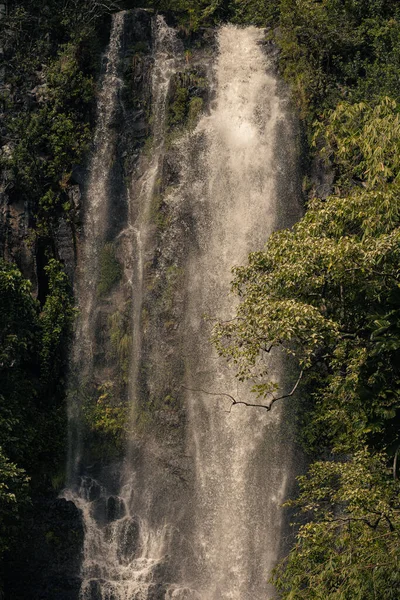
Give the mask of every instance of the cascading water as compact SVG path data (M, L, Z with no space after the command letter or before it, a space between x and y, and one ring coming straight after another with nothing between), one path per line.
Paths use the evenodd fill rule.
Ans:
M81 512L85 531L81 580L80 600L137 600L149 598L154 594L154 572L164 558L169 530L167 524L155 529L150 529L145 519L130 511L134 506L135 477L129 457L132 452L128 449L127 469L120 466L121 473L114 490L108 489L91 476L79 476L80 449L75 445L71 451L70 481L79 480L79 484L70 486L64 493L65 498L74 502ZM112 120L115 113L121 81L117 76L120 47L125 13L121 12L113 18L109 48L105 56L107 65L99 100L99 122L95 136L95 151L88 187L85 226L85 260L79 288L84 290L84 294L78 293L81 311L75 343L75 356L86 363L83 375L90 371L91 343L94 338L93 317L98 279L98 248L105 240L106 217L112 194L109 184L109 174L116 141ZM151 158L143 160L143 175L133 188L129 211L130 215L128 229L133 236L132 244L136 258L131 282L134 290L133 315L133 336L132 353L137 358L133 362L131 374L131 403L134 408L141 343L140 325L142 304L143 264L147 243L149 213L155 182L160 169L164 143L164 128L169 81L174 71L177 41L174 31L166 25L162 16L154 20L154 63L152 76L153 138ZM73 397L72 412L77 415L76 403Z
M161 174L165 137L166 105L170 81L179 62L177 49L179 44L174 30L167 26L163 17L158 15L153 25L154 53L155 57L152 75L152 150L150 160L145 160L142 168L144 172L142 177L132 186L131 195L131 220L136 244L135 248L136 262L133 286L135 299L133 309L133 356L131 376L131 421L134 420L134 415L136 403L138 372L141 353L141 321L143 290L144 264L149 244L149 225L151 206L156 180ZM128 480L131 475L127 473Z
M233 317L234 302L229 293L232 266L246 263L248 253L261 247L267 236L283 222L278 202L291 201L290 195L278 198L278 169L287 169L293 156L288 146L286 160L278 165L276 159L276 144L285 143L285 110L269 60L262 48L263 32L255 28L239 29L227 25L219 31L219 55L216 67L216 98L210 114L202 119L195 132L204 150L190 159L198 163L196 170L204 174L202 181L190 182L196 189L192 198L196 225L196 245L189 256L187 281L188 299L186 328L187 334L187 379L190 432L189 445L193 444L196 473L194 535L197 557L197 571L202 599L262 600L266 597L266 582L278 555L282 528L282 512L280 507L285 497L287 478L291 471L291 454L283 435L281 407L276 406L271 413L241 406L233 406L227 396L216 399L215 394L222 393L250 402L255 402L245 385L239 388L232 373L213 353L208 341L209 331L202 317L203 313L223 321ZM278 383L281 377L278 359L270 367ZM300 215L296 202L291 207L290 224Z
M99 250L105 239L107 223L107 210L109 206L109 177L112 158L116 141L111 124L115 114L119 92L122 82L118 75L118 62L124 25L125 11L114 16L110 36L110 42L104 60L106 66L98 99L97 114L97 123L94 139L94 149L89 171L89 179L87 187L87 198L84 222L84 237L82 245L82 255L79 259L78 266L76 296L78 300L80 313L75 333L71 371L79 374L79 380L90 374L93 361L93 346L95 330L93 326L98 273ZM71 393L69 404L69 442L68 481L72 483L78 470L81 457L81 423L80 404L76 394Z
M283 524L281 507L293 469L290 447L285 444L286 428L283 409L277 405L272 412L233 406L218 393L227 394L252 402L246 385L238 389L232 371L216 356L209 342L210 329L203 314L222 320L231 318L235 304L229 293L232 265L245 263L249 252L260 247L275 228L291 225L301 214L296 199L297 185L294 131L268 55L263 48L263 32L255 28L222 27L217 34L218 53L211 72L209 54L201 55L214 94L209 109L191 129L167 140L167 118L171 80L185 65L184 54L174 32L160 16L153 19L152 119L152 148L149 157L143 154L129 190L129 224L134 265L129 279L132 290L132 364L130 372L130 438L124 464L117 464L118 476L98 478L86 475L64 493L81 509L85 530L80 600L263 600L274 593L265 582L281 551ZM111 148L117 142L111 122L121 83L117 76L124 12L114 16L102 91L99 98L99 122L87 198L84 254L78 291L81 313L74 355L80 359L90 348L96 284L96 250L105 240L104 219L113 196L107 186ZM155 428L138 438L137 423L141 404L155 405L160 394L167 399L158 412L169 431ZM151 223L155 193L162 194L168 216L160 234ZM279 356L270 366L278 383L283 379ZM178 397L184 418L177 418L177 409L168 405ZM71 471L76 480L79 457L75 451ZM165 185L160 185L169 168L175 173ZM154 292L158 280L163 288L161 301ZM171 308L179 297L179 308Z

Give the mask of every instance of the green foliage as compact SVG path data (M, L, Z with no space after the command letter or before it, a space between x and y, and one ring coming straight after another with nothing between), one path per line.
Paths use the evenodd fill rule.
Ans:
M189 93L188 89L185 87L179 87L175 90L174 99L170 106L169 117L168 121L170 126L181 124L185 121L186 116L187 112L187 108Z
M157 8L162 11L172 11L177 19L179 28L187 34L198 31L202 27L212 26L227 19L232 13L231 3L224 0L162 0L157 4Z
M29 359L34 351L37 331L37 318L38 304L31 295L31 284L22 275L16 266L0 260L0 369L15 368Z
M231 4L232 17L231 21L235 23L246 24L253 24L260 27L273 24L278 20L279 14L279 0L234 0Z
M366 97L372 99L386 95L397 98L400 92L399 83L400 64L398 39L400 34L399 5L394 0L375 1L351 0L345 3L334 0L281 0L279 28L276 34L276 40L282 50L280 60L282 72L291 85L303 118L313 119L323 108L333 108L339 100L348 100L350 96L353 102Z
M275 571L274 580L283 598L289 600L311 599L354 600L354 598L396 600L400 593L399 561L400 557L399 531L400 525L400 483L394 480L387 466L387 457L383 452L372 455L363 448L348 461L328 462L317 462L312 465L307 476L299 478L300 494L297 500L289 503L300 508L300 514L307 516L307 521L300 526L295 546L285 561Z
M18 512L27 501L28 496L27 491L29 480L23 469L17 467L17 465L9 460L0 447L0 557L8 549L13 528L12 521L18 518Z
M88 145L90 129L88 120L88 114L94 90L92 78L84 78L73 55L73 51L77 52L77 47L72 48L70 44L50 66L48 70L47 97L45 104L33 112L15 116L9 124L10 131L18 140L9 162L13 175L15 188L33 201L39 222L45 223L62 211L61 201L71 173L73 165L80 162Z
M102 249L100 255L100 267L99 282L97 288L97 292L99 296L104 296L108 294L120 280L122 275L122 269L120 264L115 255L115 249L113 243L106 243Z
M396 102L386 97L376 104L362 102L353 105L346 102L339 103L335 109L327 113L323 121L316 123L314 138L314 146L323 139L323 149L322 153L326 160L336 165L340 171L341 179L345 182L352 178L356 178L364 182L369 187L383 184L387 182L399 182L400 160L400 120Z
M26 486L28 480L25 475L23 470L18 468L15 464L10 462L4 455L0 448L0 471L1 475L0 488L0 506L4 504L17 504L17 497ZM21 488L17 491L13 491L16 489Z
M64 460L66 419L62 385L68 343L73 316L72 304L65 275L58 262L52 259L46 269L49 279L49 292L41 313L38 302L32 297L30 284L22 275L15 265L0 260L0 447L0 553L14 543L21 524L18 517L31 493L39 486L45 491L48 479L59 467L60 460Z
M129 380L130 354L132 342L131 322L132 320L131 309L132 311L131 303L127 302L123 310L114 312L109 318L109 331L111 346L110 358L116 358L118 362L118 366L119 376L123 383L127 384Z
M32 416L32 403L36 395L36 388L39 364L38 353L40 338L40 329L38 321L39 306L31 295L31 284L24 279L17 267L0 259L0 375L2 384L0 398L0 444L8 457L14 462L18 463L26 457L31 439L32 432L29 428L18 444L14 444L16 433L21 423Z
M105 381L103 384L99 385L89 393L85 395L83 405L83 414L86 424L88 434L92 439L92 444L94 451L102 453L105 448L108 455L113 446L116 451L121 450L125 439L128 416L128 408L126 403L121 399L117 381Z
M194 128L198 121L199 117L203 110L204 102L201 97L194 97L189 101L188 112L188 125L189 129L194 129Z
M111 382L104 382L98 389L99 394L91 421L94 428L108 434L115 436L125 429L127 418L127 405L117 401L114 395L114 384Z
M33 414L32 400L35 396L35 368L37 364L37 344L40 330L38 324L38 303L32 298L30 283L24 279L19 271L15 266L0 260L0 378L1 382L0 403L0 556L12 543L15 531L13 524L27 497L27 475L21 465L28 466L27 457L34 434L29 421Z
M206 92L206 81L194 70L190 70L176 74L173 79L172 88L168 104L167 121L168 129L185 128L193 129L197 123L199 116L203 109L204 102L203 97Z
M42 341L40 354L41 360L41 375L44 380L55 385L60 383L60 378L66 359L65 349L69 346L73 321L75 314L69 280L58 261L51 259L45 268L48 279L49 290L40 317L40 324L42 331Z
M13 100L4 115L5 138L11 140L11 152L2 158L3 166L9 169L10 195L24 198L35 215L38 233L47 237L52 225L63 212L70 209L65 194L73 166L81 162L88 148L92 123L94 92L94 75L97 69L96 55L100 50L96 37L95 22L106 10L106 3L99 4L91 1L79 3L61 3L56 0L39 2L35 7L30 3L19 0L9 10L2 23L3 27L1 36L6 60L5 76L8 96Z
M150 217L151 221L155 224L160 231L163 231L167 227L169 223L169 219L163 197L159 189L153 193L151 201L150 212ZM156 187L159 188L159 186Z

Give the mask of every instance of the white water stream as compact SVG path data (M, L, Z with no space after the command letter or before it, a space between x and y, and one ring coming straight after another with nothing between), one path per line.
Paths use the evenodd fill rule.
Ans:
M187 350L187 387L193 391L188 394L190 429L189 448L193 445L196 473L195 541L197 556L197 575L203 600L265 600L268 587L266 583L279 554L282 530L282 509L292 459L290 450L282 436L282 411L278 405L271 413L241 406L232 407L229 398L210 395L220 392L250 402L255 402L245 385L239 386L232 371L213 352L208 340L209 328L202 315L224 320L232 319L235 301L230 292L231 266L245 264L250 251L261 248L267 237L281 222L279 204L290 198L278 197L277 172L285 169L285 164L277 164L276 147L288 140L279 137L286 118L284 103L278 92L277 82L262 46L263 32L253 27L242 29L226 25L219 32L219 55L216 65L216 97L211 114L201 120L194 135L203 138L203 152L191 159L199 162L195 171L204 173L204 179L191 182L194 189L193 206L197 228L197 247L191 255L188 267ZM276 382L280 380L280 365L278 360L271 366ZM292 222L299 216L297 204L292 207ZM291 151L288 147L286 161L291 159Z
M80 444L75 443L79 437L79 423L71 422L71 430L69 468L71 485L63 494L65 498L74 502L81 512L85 531L81 577L80 600L138 600L150 598L154 587L154 572L164 557L169 528L165 525L151 531L146 521L131 512L135 487L135 479L128 460L128 469L121 476L122 482L118 494L113 495L96 480L88 476L79 476L79 485L73 482L80 470L81 453ZM117 141L112 123L122 82L117 75L123 32L125 11L113 16L109 47L105 55L106 69L98 102L98 122L94 141L95 151L90 170L84 228L84 254L78 288L80 315L75 337L73 362L76 366L81 360L83 373L88 373L93 356L92 347L95 337L93 324L96 305L96 288L98 280L98 253L100 245L104 242L108 213L112 199L109 182L109 175ZM144 175L133 192L137 196L130 201L137 205L136 212L131 205L129 229L134 235L133 245L136 255L133 284L135 298L133 314L133 359L131 375L131 402L134 407L140 350L140 322L143 279L143 255L146 249L150 205L163 151L167 92L176 61L176 40L174 31L166 25L162 16L154 20L154 64L152 77L153 133L153 147L150 160L146 161ZM72 397L70 403L70 421L76 421L80 413L76 398Z
M79 373L80 382L69 387L79 386L83 378L90 374L93 361L93 349L95 333L96 304L99 261L99 253L105 241L107 222L107 214L110 201L109 184L109 175L117 141L112 126L122 82L118 75L118 63L124 27L125 12L121 11L113 17L109 46L105 54L104 59L106 65L97 101L97 123L95 131L92 158L90 162L83 226L83 237L81 245L81 255L78 260L77 285L74 293L78 302L79 310L74 337L71 372ZM81 429L81 409L78 389L73 389L70 393L68 408L69 428L69 451L67 480L72 483L80 464L82 448Z

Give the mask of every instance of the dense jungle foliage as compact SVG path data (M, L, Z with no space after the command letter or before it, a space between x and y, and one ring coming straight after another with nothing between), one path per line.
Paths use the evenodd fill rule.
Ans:
M273 403L273 390L264 371L263 356L273 345L282 348L298 362L298 378L304 407L301 430L311 465L307 474L299 479L299 496L290 503L298 510L299 527L294 547L273 577L283 599L396 599L400 597L399 553L400 485L398 480L400 349L399 229L400 71L400 4L395 0L148 0L146 6L166 13L179 29L188 47L199 29L226 21L268 27L266 35L280 47L279 68L289 85L302 122L307 163L304 184L306 215L292 230L273 234L265 249L251 255L247 266L235 270L233 287L242 299L235 322L216 327L214 338L220 353L237 363L239 379L255 378L256 402ZM8 0L1 15L1 66L6 70L0 96L2 149L0 157L3 181L11 202L23 200L30 210L33 248L41 248L43 267L40 303L32 295L32 289L15 263L0 262L0 553L11 552L24 524L24 512L37 493L57 487L65 455L65 365L74 311L69 283L54 248L54 232L60 218L75 219L68 191L76 166L82 164L90 147L100 52L106 43L110 12L145 4L128 0ZM319 199L311 175L313 165L322 159L333 176L332 194Z

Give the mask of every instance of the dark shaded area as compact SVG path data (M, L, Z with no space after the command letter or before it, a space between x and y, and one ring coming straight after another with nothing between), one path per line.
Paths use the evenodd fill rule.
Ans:
M15 600L77 600L80 586L79 572L84 532L79 512L73 503L62 499L52 499L48 497L38 496L22 516L24 524L24 537L12 559L4 573L5 599Z

